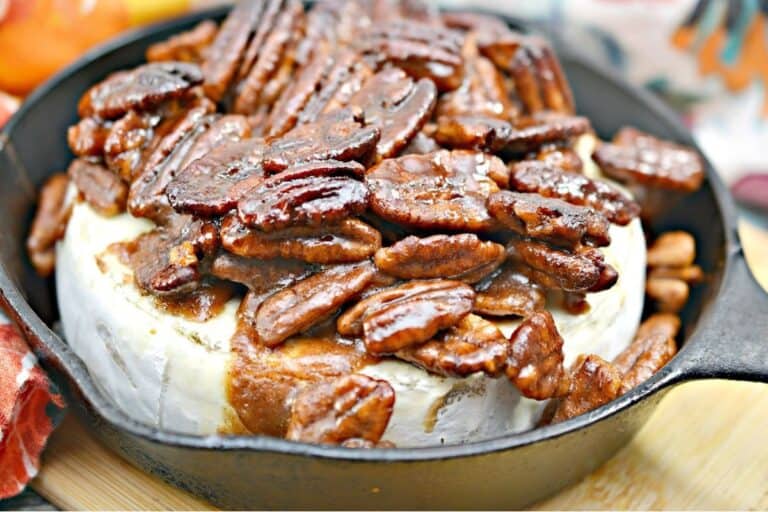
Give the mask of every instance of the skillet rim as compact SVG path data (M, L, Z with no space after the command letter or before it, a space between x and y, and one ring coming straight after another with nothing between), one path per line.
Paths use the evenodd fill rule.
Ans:
M739 250L735 237L735 206L723 183L704 154L672 110L650 92L628 82L617 72L566 46L556 44L559 57L589 69L606 82L642 104L675 135L677 141L694 147L705 160L707 176L723 227L725 239L724 257L712 299L703 305L699 318L692 332L672 361L650 379L626 394L590 412L559 423L491 439L458 445L360 450L292 441L268 436L189 435L155 428L134 420L118 409L98 388L82 362L72 351L63 339L51 330L26 301L0 261L0 302L5 302L26 334L39 340L58 360L67 379L67 388L73 383L86 402L85 406L113 428L146 441L171 447L198 450L266 452L358 462L419 462L486 455L551 440L581 430L631 407L669 386L686 379L691 370L686 365L686 355L702 336L701 329L715 309L724 305L725 279L732 270ZM27 113L37 107L37 103L66 79L79 73L94 62L123 47L151 37L160 32L191 25L204 19L220 17L229 11L230 7L217 7L132 30L90 50L32 92L0 133L0 152L13 143L13 131ZM473 12L493 13L512 25L532 27L536 26L506 15L473 8Z

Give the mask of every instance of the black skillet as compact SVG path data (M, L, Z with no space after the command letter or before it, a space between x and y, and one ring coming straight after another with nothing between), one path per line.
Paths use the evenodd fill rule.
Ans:
M685 341L678 355L652 379L608 405L560 424L477 443L417 449L357 450L297 443L269 437L190 436L152 429L125 416L99 391L79 359L50 327L56 318L53 285L34 276L23 249L38 187L50 173L64 169L71 157L65 139L66 128L76 120L76 102L86 88L110 72L140 64L147 45L189 28L203 18L221 18L225 11L216 9L130 33L88 54L31 95L0 136L0 299L23 329L45 365L69 390L74 408L103 442L134 464L225 508L519 508L558 490L594 470L628 442L647 419L665 393L681 382L701 378L726 378L768 382L768 300L747 269L737 235L732 199L710 166L703 189L675 204L670 204L652 226L654 230L680 228L692 232L697 240L698 261L711 278L696 289L683 314ZM599 135L607 138L625 123L692 146L694 142L672 112L659 101L563 47L559 52L581 112L590 118ZM675 428L696 428L682 416Z

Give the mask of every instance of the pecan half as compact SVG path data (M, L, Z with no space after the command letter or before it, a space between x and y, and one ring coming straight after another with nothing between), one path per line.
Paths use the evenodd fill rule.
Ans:
M515 91L526 110L531 113L547 110L569 114L574 111L573 96L557 57L547 41L540 37L520 34L508 30L494 40L487 35L480 39L480 50L500 68L509 74L514 83Z
M571 147L560 144L555 143L551 144L543 145L535 156L536 159L542 161L545 165L556 167L566 172L579 173L583 173L583 162L577 151Z
M262 181L264 177L262 162L264 148L263 141L255 139L232 142L225 142L190 164L167 185L166 192L170 205L179 212L190 213L200 216L211 216L223 214L236 207L237 202L244 193Z
M132 215L149 218L159 222L161 218L167 215L170 205L165 192L167 186L181 169L188 151L198 137L209 128L213 118L210 114L215 107L212 103L206 102L202 105L188 110L181 116L164 121L156 130L157 135L145 152L142 165L131 184L128 199L128 208Z
M178 62L161 62L142 65L133 70L114 73L105 80L89 89L83 96L78 105L78 112L81 117L97 116L103 119L114 119L120 117L132 109L141 111L154 109L169 100L182 98L188 95L194 86L202 82L202 74L199 67L193 64Z
M26 241L26 247L31 261L37 273L43 277L47 277L53 272L55 264L55 243L64 236L68 220L71 213L72 205L66 202L67 191L69 184L69 177L64 173L56 173L47 179L40 191L38 204L29 234Z
M103 155L105 162L110 169L122 177L123 181L130 182L137 175L143 161L143 152L155 135L154 131L160 121L160 117L149 114L140 114L130 110L126 115L115 121L110 127L103 144ZM83 126L87 119L80 122L77 127Z
M259 27L259 23L265 18L264 11L268 8L268 4L277 4L280 0L244 0L236 4L221 26L207 52L205 60L202 65L202 72L205 78L204 87L206 95L217 101L222 99L235 78L251 36Z
M402 69L415 78L427 78L432 80L441 92L449 91L457 88L461 84L463 71L461 54L463 38L461 33L436 25L401 19L373 25L361 38L360 50L380 68L389 63Z
M602 181L594 180L582 175L566 172L543 162L535 161L523 161L513 165L510 180L510 187L521 192L534 192L546 197L556 197L577 205L589 206L602 213L612 222L621 225L626 225L640 213L639 205L613 185Z
M510 100L504 78L492 62L478 54L476 39L477 34L471 32L466 38L463 50L464 74L462 83L456 90L446 93L440 98L437 108L437 114L441 116L455 116L472 115L497 118L507 120L516 117L517 113L516 109Z
M316 122L298 126L284 135L276 139L268 139L268 145L264 159L264 169L270 172L280 172L293 165L315 161L330 160L349 161L353 160L365 162L369 159L380 137L380 129L373 127L363 127L349 109L341 109L322 116Z
M331 315L346 302L359 295L372 279L376 271L372 263L366 261L354 264L334 266L307 278L273 295L262 304L257 313L255 324L259 341L264 345L271 347L278 345L291 336L301 332Z
M380 249L375 256L375 262L378 268L391 275L403 279L422 279L441 278L454 279L469 283L477 282L498 268L505 259L505 250L502 245L492 242L483 241L473 234L459 234L457 235L436 235L425 238L410 236L389 247Z
M173 36L164 41L153 44L146 50L146 59L151 62L156 61L178 61L200 63L204 60L205 51L215 38L218 30L217 24L211 20L204 20L188 31Z
M381 247L381 235L374 228L356 219L345 219L338 224L315 228L301 227L291 228L272 233L265 233L247 226L234 214L224 218L221 228L222 244L226 250L238 255L263 259L286 258L298 259L310 263L324 264L356 262L369 258Z
M648 249L647 258L647 264L652 267L687 267L693 264L696 252L695 245L695 240L692 235L684 231L669 231L662 234L657 238L653 242Z
M410 155L394 159L385 160L368 171L365 180L371 192L371 209L378 215L386 220L417 229L432 230L473 231L486 230L493 226L493 221L484 204L491 193L498 191L498 185L484 173L490 169L503 164L495 157L479 153L463 151L439 151L428 155Z
M437 337L418 346L410 346L397 352L396 357L410 362L434 374L450 377L464 377L480 371L492 377L500 375L506 366L508 353L508 342L496 325L476 315L469 314L452 327L440 333Z
M613 400L621 394L622 379L619 371L610 363L595 355L581 355L574 363L570 375L570 388L566 397L557 403L550 423L558 423L590 411Z
M68 174L80 193L91 206L103 216L113 216L124 211L128 193L128 187L122 179L102 165L79 158L72 161L68 170Z
M240 71L241 81L238 85L238 92L234 102L234 111L246 114L256 112L261 107L270 108L274 102L293 76L296 46L303 30L304 14L302 3L297 0L284 0L279 2L267 2L267 10L262 16L254 36L244 55ZM269 11L272 6L276 11Z
M568 391L568 379L563 364L564 357L562 349L563 341L549 312L544 309L527 316L510 337L509 357L506 369L506 375L520 391L522 395L532 399L542 400L565 395Z
M104 146L111 129L111 125L100 120L89 117L79 121L76 125L68 127L67 138L69 147L76 156L87 157L101 157L104 151Z
M679 316L669 313L655 313L643 321L639 327L637 332L636 337L641 338L646 338L656 335L660 335L665 338L670 338L675 339L681 327L681 321Z
M517 270L511 265L505 265L499 273L475 285L476 295L473 312L494 316L527 316L536 311L544 308L546 301L546 297L542 289L528 278Z
M690 291L690 287L686 282L679 279L672 278L650 277L646 282L646 295L655 301L660 311L665 312L677 313L683 309L687 303Z
M601 144L594 152L593 158L606 174L616 179L633 182L649 187L688 192L695 191L700 187L704 177L704 169L703 162L699 154L691 148L657 138L633 128L625 127L614 137L614 142Z
M158 296L178 296L195 290L201 283L203 276L201 264L203 258L215 252L219 244L217 229L211 223L193 219L188 216L175 215L169 218L167 223L141 235L133 241L126 244L130 265L134 272L136 282L141 289Z
M391 68L382 71L367 80L359 92L350 99L349 104L352 108L359 108L362 112L365 125L377 127L382 132L376 148L376 157L377 161L394 156L399 153L420 130L430 117L435 106L438 92L431 80L423 79L415 82L400 69Z
M450 148L471 149L493 152L503 151L517 153L524 153L535 151L548 144L560 143L587 132L591 126L587 118L578 116L569 116L548 112L541 112L530 117L525 117L515 120L514 124L497 118L474 114L439 118L436 139L442 144Z
M539 239L561 246L574 247L583 244L593 246L607 246L610 242L608 221L602 214L589 207L573 205L556 198L547 198L535 193L522 193L503 190L492 194L487 201L488 211L502 224L521 235Z
M652 376L668 362L678 351L673 337L668 336L660 328L645 328L641 327L630 345L625 349L614 359L613 364L622 376L621 394L626 393Z
M337 223L345 218L355 216L367 209L369 194L368 190L363 183L350 177L364 173L364 168L355 162L342 162L328 160L299 165L269 178L247 192L238 203L238 214L241 220L251 227L257 227L266 233L296 226L319 226Z
M300 113L298 119L299 124L311 123L315 122L322 116L340 108L346 107L352 95L359 91L365 81L373 74L373 70L361 57L359 53L348 48L342 47L332 52L328 58L328 62L323 75L315 87L315 92L309 99Z
M339 444L356 440L372 443L377 443L385 431L392 413L395 400L395 392L386 381L374 379L361 374L353 374L328 382L322 382L306 388L297 395L293 403L286 438L297 441L331 444Z
M243 257L223 252L213 260L211 267L211 274L218 278L243 284L251 290L260 293L269 293L273 291L290 285L299 280L309 276L313 272L313 267L301 261L277 259L271 260L261 260Z
M366 310L362 319L365 347L370 354L382 354L393 353L406 347L428 341L441 330L453 326L471 311L475 292L467 285L454 281L412 281L398 287L373 295L364 301L371 305Z
M518 269L535 282L547 288L560 289L571 292L598 291L607 289L614 285L618 276L611 266L605 263L603 256L597 249L585 248L581 249L577 252L570 252L554 248L546 244L532 240L513 240L508 247L509 255L513 260L522 262L535 272L529 273L522 266Z

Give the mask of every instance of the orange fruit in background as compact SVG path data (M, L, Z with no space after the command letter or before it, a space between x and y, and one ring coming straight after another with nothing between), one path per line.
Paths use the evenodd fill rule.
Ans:
M0 89L18 95L26 94L54 73L75 60L88 49L135 24L143 23L182 12L189 7L190 0L0 0Z

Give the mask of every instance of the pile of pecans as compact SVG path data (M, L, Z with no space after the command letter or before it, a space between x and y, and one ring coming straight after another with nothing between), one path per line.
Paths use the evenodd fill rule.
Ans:
M676 328L652 316L632 344L613 364L586 355L570 370L563 367L563 342L546 307L546 292L555 291L577 310L587 294L611 288L619 277L598 249L610 245L609 224L626 225L640 214L640 206L614 185L582 175L583 163L573 147L576 138L591 131L589 119L575 115L572 94L552 48L541 38L515 32L494 17L465 13L441 14L417 0L321 0L307 13L299 0L242 0L219 28L210 21L148 49L148 64L112 75L86 92L79 104L80 122L69 129L69 144L76 156L67 173L83 199L104 216L124 212L154 221L156 228L122 248L140 289L164 300L212 303L201 298L226 283L246 290L238 315L253 344L270 350L335 318L332 337L345 342L352 340L371 357L395 357L442 376L464 377L479 371L493 377L506 376L524 396L540 400L554 398L550 419L557 422L604 403L650 376L674 354ZM355 373L297 395L286 436L293 439L374 447L386 427L394 398L390 385ZM613 143L599 146L594 158L609 176L651 187L698 188L704 173L697 153L628 128ZM44 275L52 270L52 248L67 214L60 175L45 186L29 245L33 261ZM664 310L676 310L676 299L654 291L686 280L693 261L660 258L649 281L649 295L666 302ZM491 320L511 316L524 318L508 340Z

